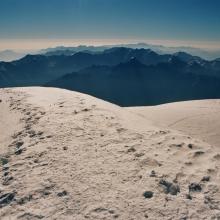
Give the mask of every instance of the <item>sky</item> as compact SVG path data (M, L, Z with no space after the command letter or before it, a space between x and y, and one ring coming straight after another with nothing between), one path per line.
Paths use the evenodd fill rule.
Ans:
M119 43L127 43L144 42L156 44L162 44L170 46L192 46L204 48L220 48L220 0L0 0L0 49L32 49L48 47L59 45L69 46L67 45L90 44L97 45Z

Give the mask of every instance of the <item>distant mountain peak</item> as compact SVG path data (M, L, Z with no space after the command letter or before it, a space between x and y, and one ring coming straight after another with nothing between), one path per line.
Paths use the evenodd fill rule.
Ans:
M17 60L25 56L25 54L13 51L14 50L2 50L4 51L0 51L0 61L10 62L14 60Z
M179 58L175 56L173 56L169 58L168 63L175 67L182 67L186 65L186 62L183 61Z
M192 55L182 51L180 51L173 54L176 56L183 56L192 57Z
M116 69L127 69L131 70L138 69L141 67L145 67L145 65L139 61L136 57L131 57L127 62L123 62L115 66Z
M203 60L199 57L197 56L194 56L185 52L181 51L179 52L173 54L173 55L181 60L185 62L200 62Z
M114 47L109 49L104 50L104 54L105 53L120 52L131 51L133 50L131 48L123 47Z
M131 57L129 61L127 63L131 65L144 65L135 57Z

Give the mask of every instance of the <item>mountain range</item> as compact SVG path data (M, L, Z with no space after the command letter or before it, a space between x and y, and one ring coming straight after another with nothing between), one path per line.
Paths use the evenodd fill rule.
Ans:
M127 62L114 66L93 66L74 73L65 75L60 78L46 84L48 86L64 88L90 94L96 97L124 106L133 106L156 105L162 103L196 99L201 99L218 98L220 94L220 78L215 76L211 76L204 74L199 74L188 71L188 66L186 63L175 58L166 63L161 63L148 66L143 64L134 57Z
M170 102L188 100L199 99L220 98L220 60L207 61L197 56L193 56L184 52L180 52L172 54L165 54L161 55L149 49L136 49L121 47L116 47L100 51L88 51L71 53L69 50L67 55L61 54L28 55L19 60L10 62L0 62L0 87L27 86L38 86L42 85L46 86L59 87L82 92L104 99L122 106L149 105L153 105Z
M134 43L132 44L121 44L113 45L93 46L89 46L83 45L72 47L68 47L60 46L52 48L49 48L38 51L38 53L42 54L51 55L57 55L59 54L68 55L69 51L72 53L89 51L94 53L98 52L102 52L107 49L109 49L115 47L123 47L135 49L150 49L154 51L159 54L172 54L176 53L180 51L191 54L194 56L199 56L203 58L203 59L212 60L217 58L220 57L220 50L218 49L213 50L203 49L193 47L179 46L174 47L169 46L157 45L145 43Z

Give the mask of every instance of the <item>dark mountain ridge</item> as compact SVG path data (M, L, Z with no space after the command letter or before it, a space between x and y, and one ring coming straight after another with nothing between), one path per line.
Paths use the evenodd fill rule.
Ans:
M153 105L171 102L199 99L220 98L220 79L214 76L202 75L190 72L185 72L184 66L187 64L175 58L168 63L160 63L156 65L145 65L134 58L125 63L121 63L115 66L93 66L82 70L76 73L68 74L45 85L48 86L64 88L89 94L122 106L130 106Z
M195 56L182 52L177 53L173 55L168 54L160 55L149 49L134 49L122 47L105 49L103 52L79 52L69 55L53 55L49 56L43 55L28 55L19 60L11 62L0 62L0 87L23 86L40 86L44 85L60 87L75 90L93 95L121 105L149 105L175 101L209 98L220 98L220 90L219 86L220 76L220 61L217 59L213 61L207 61Z

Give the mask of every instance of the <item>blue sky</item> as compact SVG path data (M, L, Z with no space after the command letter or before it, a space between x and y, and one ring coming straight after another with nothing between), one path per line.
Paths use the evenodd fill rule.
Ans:
M220 0L0 0L0 41L7 40L31 39L35 40L40 39L79 39L97 39L105 41L105 39L112 39L149 40L147 39L155 40L201 42L220 42Z

